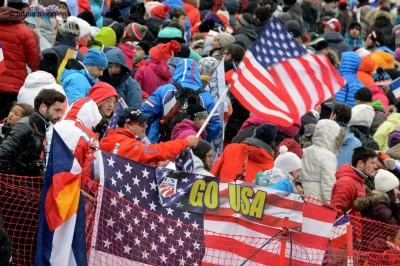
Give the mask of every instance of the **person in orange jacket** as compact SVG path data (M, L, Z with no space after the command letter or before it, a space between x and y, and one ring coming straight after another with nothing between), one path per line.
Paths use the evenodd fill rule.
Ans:
M147 127L146 121L151 117L147 114L141 113L140 109L126 108L120 115L118 121L118 127L115 131L110 129L106 138L105 136L100 142L100 149L104 151L111 152L120 156L139 162L147 164L156 163L170 159L174 159L183 151L188 147L195 148L199 142L199 138L195 136L190 136L185 139L181 139L165 142L161 142L157 144L152 144L142 141L145 137L145 131Z

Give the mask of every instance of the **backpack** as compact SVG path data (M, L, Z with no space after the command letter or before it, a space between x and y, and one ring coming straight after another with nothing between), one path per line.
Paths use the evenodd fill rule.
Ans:
M375 141L371 135L367 135L362 132L357 128L353 126L352 126L349 128L352 133L359 139L362 144L362 146L369 148L373 150L379 150L379 146L377 142Z
M175 92L174 99L170 100L176 102L174 103L172 102L173 105L163 119L160 120L160 141L169 141L171 137L172 130L176 124L180 122L187 117L188 98L195 98L197 103L201 105L200 93L205 92L204 88L196 91L192 89L188 88L183 88L178 82L171 83L176 87L177 91Z

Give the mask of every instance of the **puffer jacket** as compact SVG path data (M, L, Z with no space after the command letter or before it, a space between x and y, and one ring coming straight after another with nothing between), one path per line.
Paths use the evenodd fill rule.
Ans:
M189 19L191 27L192 26L193 26L200 22L200 13L198 8L199 6L199 0L184 0L183 2L184 6L184 10L186 11L188 19Z
M88 156L91 150L96 150L99 146L98 140L96 134L91 129L93 128L101 121L102 117L95 102L90 97L84 97L74 102L67 111L64 119L56 124L54 128L74 155L82 168L89 164Z
M179 123L175 125L172 131L171 136L171 140L178 139L182 139L186 138L191 135L196 135L197 133L200 129L193 121L188 119L184 119ZM206 131L203 131L200 137L198 138L203 139L204 139L206 135Z
M337 162L336 155L338 151L338 147L336 147L336 142L341 130L338 124L331 120L323 119L317 123L312 140L313 144L303 150L302 167L302 174L299 180L302 182L304 193L308 195L312 195L324 201L329 202L331 198L332 189L336 180L335 175L337 167Z
M37 70L39 66L39 51L33 31L23 24L24 17L15 15L19 10L7 7L0 7L0 42L2 46L5 65L6 70L0 74L0 93L13 93L17 94L23 84L25 79L28 74L26 65L33 71Z
M88 96L89 91L91 87L95 84L95 80L86 69L77 70L73 69L65 69L61 75L61 82L67 96L68 102L70 105L79 99Z
M146 134L152 143L157 143L159 140L160 130L159 123L170 110L172 108L171 104L177 89L173 84L168 84L158 88L145 102L142 106L142 112L151 116ZM172 78L172 82L178 82L185 88L189 88L197 91L197 90L201 89L202 85L199 74L197 63L191 59L181 59ZM219 132L221 124L218 111L215 112L206 129L207 133L206 141L211 142L216 138ZM215 105L215 100L209 92L202 92L199 94L201 103L209 113Z
M250 26L243 26L237 31L235 33L234 37L236 42L239 42L237 41L243 42L247 50L249 50L253 47L253 43L254 43L258 36L253 25L248 25Z
M235 179L237 175L243 173L243 167L247 153L247 158L248 158L246 166L245 179L246 182L252 182L256 178L257 172L272 169L274 165L273 158L267 150L271 148L265 143L260 140L253 138L247 138L243 143L237 144L235 143L227 145L222 154L215 163L211 171L210 172L215 176L222 178Z
M129 107L133 107L137 109L140 109L142 102L142 90L139 83L130 76L130 71L126 63L123 52L119 49L114 48L106 52L106 55L109 63L113 63L121 65L121 72L120 77L118 81L111 81L108 71L105 71L103 75L100 79L112 85L116 89L117 93L125 102Z
M344 42L344 39L342 35L338 32L332 31L328 31L330 32L326 32L321 36L328 42L329 48L330 48L336 52L339 58L341 58L342 54L343 53L349 51L349 46L348 44Z
M336 174L336 182L332 190L331 205L340 211L344 213L351 209L351 213L354 215L360 216L360 213L356 209L353 203L358 198L365 197L364 177L360 176L350 164L346 163L341 167L338 170Z
M158 88L163 85L170 83L172 74L167 64L157 60L151 59L147 61L145 66L140 68L137 70L134 78L140 85L143 91L144 91L150 95Z
M372 102L377 101L375 100L380 100L383 106L384 106L384 110L386 114L388 113L389 101L384 91L381 87L374 85L372 85L368 87L371 91L373 96L372 98Z
M396 56L393 51L384 46L382 46L374 49L370 56L376 63L377 67L380 67L384 69L389 68L394 68L395 64L394 63Z
M22 118L17 123L12 126L10 131L0 146L0 172L18 175L31 176L43 176L45 168L44 148L44 141L49 123L35 110L30 116Z
M354 203L355 208L360 211L362 216L369 219L374 220L388 224L400 226L399 210L395 207L391 207L391 203L388 195L385 193L377 191L373 191L371 195L363 198L358 198Z
M396 126L396 125L400 124L400 113L391 113L386 119L386 121L381 124L376 132L373 137L378 144L379 146L379 150L385 152L388 148L388 135L393 131Z
M342 55L342 63L339 69L339 73L342 75L346 82L346 85L335 94L335 98L338 103L345 103L352 107L355 105L354 94L361 88L365 85L358 79L356 75L361 62L361 58L354 52L344 52Z
M129 130L122 128L118 128L115 130L110 130L107 136L100 141L100 149L109 152L113 152L115 147L116 143L120 144L118 151L118 155L139 162L147 164L154 163L165 160L174 158L180 154L184 150L188 147L188 141L185 139L181 139L165 142L161 142L157 144L147 144L137 139L137 136Z
M363 56L361 59L361 63L358 70L357 74L357 78L363 83L365 87L370 87L368 86L374 85L374 80L372 76L372 74L375 70L376 65L375 61L368 56Z

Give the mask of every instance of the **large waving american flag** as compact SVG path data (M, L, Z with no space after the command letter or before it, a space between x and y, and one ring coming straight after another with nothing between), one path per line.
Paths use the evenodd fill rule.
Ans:
M323 209L305 211L305 205L298 195L278 191L260 187L247 183L237 183L235 189L243 189L257 193L267 193L266 203L260 219L244 213L249 209L233 212L228 198L230 181L221 179L163 169L156 171L153 167L141 164L113 154L101 152L99 159L101 182L104 186L98 197L97 211L89 259L89 265L239 265L251 257L248 265L276 265L279 259L281 240L270 238L277 234L282 226L283 217L288 217L293 245L288 244L285 253L285 262L293 261L293 265L321 265L335 214L325 213ZM205 185L199 190L209 194L212 185L220 200L217 208L212 210L203 206L193 206L189 201L196 200L191 193L196 181ZM202 202L207 202L217 199L205 196ZM241 207L241 201L236 201L236 207ZM196 193L197 201L202 193ZM261 247L268 241L268 245Z
M330 63L327 57L309 54L286 30L274 17L266 23L264 31L260 33L252 49L248 51L233 76L232 92L247 109L256 115L283 126L290 126L297 119L325 100L331 97L344 86L345 81Z

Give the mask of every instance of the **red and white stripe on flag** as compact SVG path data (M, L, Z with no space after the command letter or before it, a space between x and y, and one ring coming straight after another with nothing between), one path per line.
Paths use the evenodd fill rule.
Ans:
M270 121L275 121L277 125L288 126L293 125L293 121L299 118L317 105L331 97L344 86L345 82L341 76L331 64L327 57L308 54L295 58L288 59L279 63L273 65L266 70L253 55L252 51L248 51L233 77L233 84L230 90L240 102L251 112Z
M340 90L346 84L342 76L338 73L325 56L312 55L293 38L276 18L272 18L264 25L264 30L260 32L251 50L247 52L234 75L231 91L242 104L246 108L256 115L282 126L290 126L303 115L320 103L332 97L334 93Z
M4 57L2 45L0 42L0 74L4 72L6 69Z

